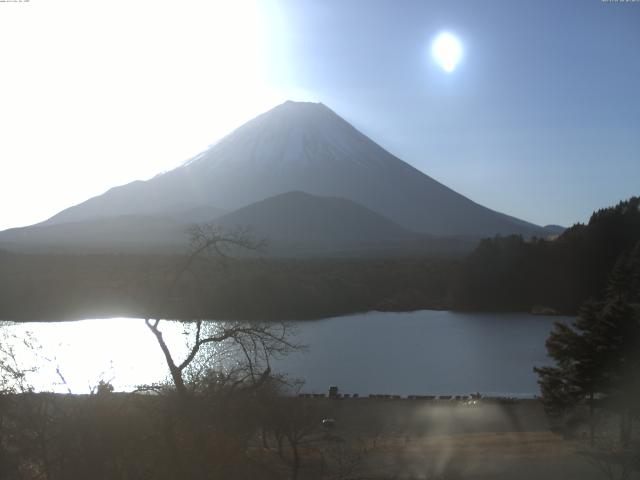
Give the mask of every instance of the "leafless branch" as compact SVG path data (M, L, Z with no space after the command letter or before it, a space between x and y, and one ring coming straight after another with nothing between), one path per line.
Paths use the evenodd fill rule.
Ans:
M146 325L154 335L165 357L171 376L178 391L183 394L188 394L185 382L185 372L194 366L194 362L204 348L215 345L230 345L236 348L239 355L245 359L244 368L248 375L239 374L236 378L241 378L243 382L250 378L253 383L260 382L264 372L270 372L270 357L285 354L299 347L289 340L286 324L268 323L225 322L206 322L201 319L196 320L193 338L186 356L181 362L177 363L163 337L160 327L160 319L145 318ZM261 251L266 245L265 240L255 238L249 230L241 228L228 231L211 224L193 225L188 231L191 238L191 247L183 264L176 272L169 287L168 293L170 297L185 273L190 272L198 279L194 269L196 259L208 256L218 259L225 259L229 253L239 249L255 251Z

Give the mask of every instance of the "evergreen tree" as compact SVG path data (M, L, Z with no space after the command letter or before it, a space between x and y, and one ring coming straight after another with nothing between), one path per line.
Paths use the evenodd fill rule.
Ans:
M589 407L590 438L593 442L594 432L594 413L595 401L605 383L605 361L597 345L606 343L602 332L598 331L600 309L601 305L594 302L588 302L581 308L580 315L572 326L557 322L546 343L548 354L556 363L556 367L547 367L533 368L538 375L542 397L547 413L554 418L561 418L576 407L586 403Z
M592 442L594 435L594 410L597 405L619 414L620 420L620 441L624 446L629 442L632 420L638 412L636 406L640 404L640 288L640 242L629 252L621 255L609 277L604 302L586 302L581 309L578 318L571 326L557 322L546 343L549 355L555 362L555 367L543 367L534 369L539 376L542 398L547 412L552 416L558 418L581 405L588 405L590 414L590 435Z

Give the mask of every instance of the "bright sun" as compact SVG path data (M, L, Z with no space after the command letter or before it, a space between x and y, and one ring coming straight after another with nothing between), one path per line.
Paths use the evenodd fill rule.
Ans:
M449 73L453 71L460 61L463 54L462 45L458 39L453 34L446 32L442 32L436 36L432 44L431 51L433 58L445 72Z

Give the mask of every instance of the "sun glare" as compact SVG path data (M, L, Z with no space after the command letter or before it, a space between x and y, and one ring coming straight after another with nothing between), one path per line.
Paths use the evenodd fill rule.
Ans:
M16 205L0 214L0 230L43 220L61 209L103 192L112 186L151 176L174 167L234 128L286 99L270 83L271 65L279 53L272 44L280 39L279 8L275 3L255 0L162 2L143 0L132 2L85 2L81 0L66 0L58 2L39 2L31 8L27 7L0 13L0 42L13 48L4 48L0 55L3 71L10 73L1 78L0 159L11 159L11 179L0 191L0 203ZM34 161L41 158L56 159L37 163L39 175L33 176ZM29 184L39 195L24 195L24 184Z
M448 32L443 32L438 34L432 43L431 52L434 59L443 70L448 73L453 72L461 60L463 51L461 42L452 34Z

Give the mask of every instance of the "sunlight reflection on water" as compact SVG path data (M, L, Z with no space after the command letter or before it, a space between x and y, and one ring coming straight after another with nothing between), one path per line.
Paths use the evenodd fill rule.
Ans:
M110 381L116 390L131 390L140 384L160 381L168 377L165 360L153 336L146 326L143 319L124 318L43 323L9 324L3 328L20 339L28 332L33 332L38 351L17 343L16 354L26 365L39 364L39 371L29 377L36 390L51 390L59 392L88 393L101 380ZM183 356L186 351L185 326L177 322L164 321L161 326L166 338L176 356Z
M516 395L534 395L538 390L532 366L548 364L544 343L554 321L571 319L517 314L463 314L451 312L420 311L405 313L373 312L296 324L296 342L307 345L308 349L273 362L274 370L307 381L302 391L325 393L329 385L339 385L341 390L348 393L428 394L465 394L476 392ZM141 318L113 318L67 322L4 324L4 333L15 337L13 342L19 362L26 367L38 364L39 370L28 378L35 389L61 392L88 393L102 380L111 382L117 391L132 390L138 385L159 382L168 378L165 359L155 339ZM177 363L186 355L193 324L162 320L161 329ZM28 349L21 341L28 333L32 332L39 350ZM230 360L218 354L219 366Z

